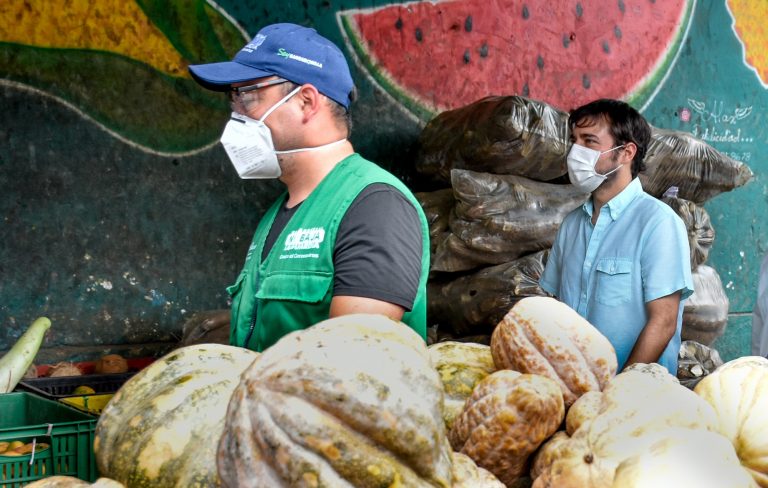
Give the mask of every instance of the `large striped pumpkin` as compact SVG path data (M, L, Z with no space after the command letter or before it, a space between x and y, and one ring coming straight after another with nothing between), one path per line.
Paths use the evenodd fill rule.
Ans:
M719 431L732 442L743 466L749 470L754 479L761 488L768 488L768 359L756 356L746 356L725 363L697 384L694 391L712 405L718 416Z
M691 391L671 380L665 380L641 370L632 370L618 375L609 383L596 401L592 396L582 396L571 408L580 408L579 403L583 401L591 403L592 407L581 415L581 422L571 436L561 433L555 435L541 447L533 464L535 478L533 488L613 488L616 470L622 462L646 452L656 443L663 440L671 428L706 430L718 435L716 428L717 421L713 408Z
M100 474L132 487L176 487L180 488L218 486L219 480L216 470L216 447L222 432L228 401L240 378L240 374L258 357L257 353L248 350L220 344L202 344L184 347L173 351L138 373L122 386L103 411L96 427L94 449Z
M567 305L553 298L545 297L526 297L515 304L494 330L491 340L491 352L497 369L511 369L519 372L547 376L561 387L566 407L570 407L580 396L589 391L601 391L614 375L617 369L617 360L614 348L598 330Z
M590 391L580 397L569 409L566 416L566 432L570 436L583 424L593 419L600 414L601 410L605 408L604 402L605 398L602 392ZM635 363L624 369L623 373L616 377L610 383L614 391L613 396L620 398L628 397L635 393L630 391L625 394L616 394L617 389L624 385L629 385L627 389L632 390L634 384L632 380L637 372L648 376L653 379L664 382L679 385L679 380L670 374L666 368L656 363ZM631 376L628 372L634 372Z
M548 438L553 435L562 422L565 412L562 394L558 385L551 379L538 375L523 374L509 370L502 370L493 373L479 382L467 401L461 414L457 417L449 434L450 441L454 449L472 458L476 464L488 470L507 486L514 486L526 473L529 456Z
M431 365L426 345L418 335L404 324L379 315L357 314L326 320L307 329L289 334L265 351L243 375L243 380L233 394L218 452L218 470L224 486L278 488L299 486L314 487L373 487L446 488L451 486L451 450L446 438L442 412L443 389L437 372Z
M658 433L658 439L647 449L637 455L623 461L616 470L615 477L611 488L649 488L672 487L722 488L753 488L757 486L747 470L742 467L733 447L727 439L718 433L705 430L670 428Z

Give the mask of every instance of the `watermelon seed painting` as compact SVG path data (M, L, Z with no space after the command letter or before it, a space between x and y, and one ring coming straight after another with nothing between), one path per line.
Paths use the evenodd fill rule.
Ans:
M558 108L567 110L599 97L621 98L643 110L653 99L673 67L688 32L697 0L666 0L662 3L643 0L615 0L531 2L527 0L499 0L491 7L481 0L455 0L432 2L416 2L365 9L345 10L337 14L337 20L357 63L369 78L418 120L427 120L440 111L460 107L486 96L517 94L545 101Z

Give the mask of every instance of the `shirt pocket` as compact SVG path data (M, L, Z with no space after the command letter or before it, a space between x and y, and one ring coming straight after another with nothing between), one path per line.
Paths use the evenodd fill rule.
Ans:
M226 290L230 298L232 318L238 321L242 314L249 314L254 301L253 295L249 296L245 293L247 279L249 275L248 270L243 270L233 285L227 287Z
M236 280L234 284L227 287L226 286L226 290L230 298L233 298L240 293L246 276L248 275L247 271L243 270L239 275Z
M632 272L633 263L631 259L625 258L604 258L599 260L596 265L597 286L596 291L596 300L602 304L612 306L621 305L630 301L632 292L631 285Z
M264 278L256 295L258 299L269 300L286 300L310 303L318 303L322 301L333 284L333 273L325 272L301 271L303 272L274 272Z

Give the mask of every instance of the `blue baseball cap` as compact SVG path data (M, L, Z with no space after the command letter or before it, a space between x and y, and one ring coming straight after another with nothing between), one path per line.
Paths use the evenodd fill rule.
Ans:
M197 82L206 88L217 91L227 90L231 84L248 81L264 77L275 75L299 85L307 83L314 85L319 91L348 109L350 104L350 95L354 86L347 61L341 51L335 44L318 34L315 29L288 23L280 23L263 27L251 41L242 48L231 61L188 66L190 73Z

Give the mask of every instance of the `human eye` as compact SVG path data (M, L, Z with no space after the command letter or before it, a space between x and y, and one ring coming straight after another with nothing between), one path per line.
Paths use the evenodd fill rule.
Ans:
M230 91L230 105L233 110L238 112L247 113L253 105L258 104L259 98L258 90L240 91L234 89Z
M594 137L586 137L585 140L585 145L589 147L593 147L601 145L598 139Z

